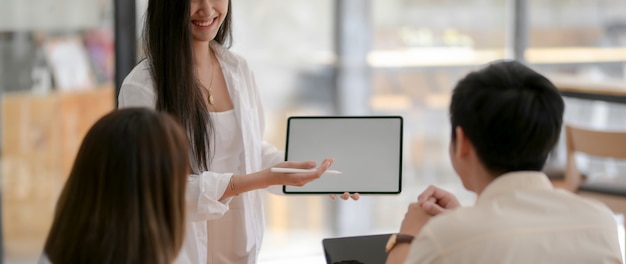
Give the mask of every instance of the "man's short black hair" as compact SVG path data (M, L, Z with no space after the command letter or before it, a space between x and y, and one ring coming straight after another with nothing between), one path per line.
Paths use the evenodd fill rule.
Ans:
M519 62L515 61L497 61L482 69L469 74L458 82L454 90L450 106L450 119L452 127L452 142L456 140L455 127L460 126L473 145L479 158L488 171L499 174L514 171L528 170L541 171L548 155L555 145L559 137L563 119L564 103L557 88L545 77Z

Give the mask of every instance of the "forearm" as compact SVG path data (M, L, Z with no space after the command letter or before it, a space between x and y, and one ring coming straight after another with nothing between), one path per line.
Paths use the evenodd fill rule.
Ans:
M325 159L319 167L315 171L298 173L291 173L271 172L270 168L255 173L243 175L235 175L230 178L230 181L220 200L249 191L266 188L272 185L280 185L303 186L309 182L319 178L332 163L333 159ZM301 162L289 161L279 164L284 168L310 169L315 167L315 161L305 161Z
M233 175L225 191L220 200L233 196L246 192L258 189L262 189L274 184L271 180L270 175L267 171L261 171L256 173L244 175Z
M408 255L408 253L410 249L410 244L404 243L402 244L397 244L388 254L386 264L399 264L404 263Z

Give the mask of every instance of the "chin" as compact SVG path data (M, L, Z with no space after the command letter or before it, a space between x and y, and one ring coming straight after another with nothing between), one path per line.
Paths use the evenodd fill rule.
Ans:
M215 38L215 35L212 36L194 36L193 39L195 42L209 42Z
M217 30L199 30L195 28L190 32L194 41L203 42L208 42L214 39L217 35Z

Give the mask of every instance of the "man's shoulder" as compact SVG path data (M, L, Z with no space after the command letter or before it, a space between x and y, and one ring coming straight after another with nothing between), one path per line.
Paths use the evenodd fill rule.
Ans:
M457 232L472 236L473 231L478 234L484 232L497 232L499 228L505 229L520 228L532 222L536 225L544 225L548 227L558 219L562 219L568 223L583 222L609 226L614 224L614 214L608 207L598 201L586 198L564 190L550 190L535 192L517 192L505 195L491 201L477 205L459 208L434 217L425 226L432 232L453 233Z
M603 203L597 200L586 197L581 196L581 195L564 190L556 190L554 195L561 198L562 204L567 205L569 210L572 210L587 221L603 221L607 224L613 224L614 220L614 214L612 210L607 206Z
M500 263L503 256L523 260L519 263L537 263L530 252L545 252L537 254L559 253L545 259L551 263L568 263L567 259L572 259L572 256L594 256L594 254L609 254L616 245L616 223L612 212L603 204L561 190L547 190L543 191L525 191L508 193L478 205L456 209L434 217L425 225L419 235L419 241L429 241L452 259L464 260L457 263L477 263L476 259L490 259L489 263ZM604 241L595 248L586 242L577 238L591 235L598 241ZM586 248L586 251L574 252L568 255L561 252L571 251L572 247ZM499 253L494 253L493 248L499 248Z

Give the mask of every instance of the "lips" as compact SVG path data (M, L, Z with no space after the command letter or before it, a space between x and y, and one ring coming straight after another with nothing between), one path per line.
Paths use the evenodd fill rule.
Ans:
M209 27L213 25L216 20L217 22L217 17L215 17L211 19L201 20L193 20L191 21L195 26L204 28Z

